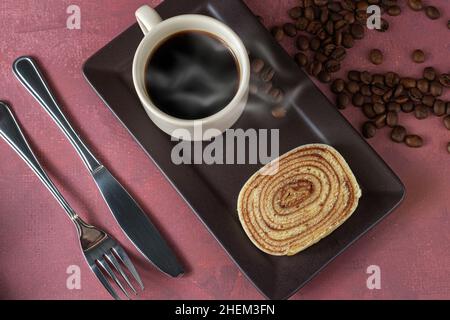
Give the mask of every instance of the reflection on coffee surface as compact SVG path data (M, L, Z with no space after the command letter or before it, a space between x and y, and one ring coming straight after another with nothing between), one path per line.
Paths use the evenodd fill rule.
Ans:
M147 63L145 77L147 93L155 106L165 113L174 117L188 120L201 119L212 115L218 112L229 104L237 93L240 79L239 72L239 67L234 55L222 41L214 36L205 32L193 31L176 33L164 41L155 51Z

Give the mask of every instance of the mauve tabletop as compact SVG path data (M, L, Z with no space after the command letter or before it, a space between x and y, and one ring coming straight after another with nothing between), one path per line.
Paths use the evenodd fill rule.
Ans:
M9 103L41 161L69 201L83 218L115 235L132 257L147 287L138 299L262 299L261 295L244 276L192 212L188 206L102 102L84 79L81 70L84 61L134 22L134 12L144 1L77 1L81 14L81 29L70 30L65 26L71 1L3 0L0 6L0 77L0 99ZM407 188L406 199L399 208L333 262L291 299L450 299L450 278L447 273L450 262L450 202L448 198L450 167L446 146L450 139L450 132L443 127L442 119L434 117L420 122L410 115L401 114L401 120L410 130L423 136L426 143L420 150L390 143L386 129L369 142L399 176ZM52 197L28 168L6 144L0 142L0 299L110 299L82 259L73 227ZM14 77L11 68L12 62L20 55L31 55L37 58L45 70L65 110L80 133L98 156L120 180L155 221L177 251L189 271L182 279L167 278L145 262L119 229L78 156L56 126ZM388 17L392 27L387 34L372 32L349 52L342 69L392 70L406 76L419 77L424 66L433 66L442 72L449 71L450 32L445 25L450 16L450 2L434 1L442 11L442 19L435 21L428 20L423 13L411 12L401 0L403 12L399 17ZM286 12L297 0L245 0L246 4L270 26L288 21ZM381 272L381 290L369 290L366 284L368 266L379 265ZM81 269L81 288L69 290L67 286L68 273L74 265ZM368 50L380 47L385 53L385 62L376 68L367 61ZM358 109L349 108L343 112L354 126L360 127L364 119ZM419 48L426 51L428 58L424 65L413 64L409 53ZM291 40L282 43L289 52L295 52ZM319 84L329 99L334 98L327 87ZM161 1L149 0L149 4L155 6ZM447 91L444 99L450 99Z

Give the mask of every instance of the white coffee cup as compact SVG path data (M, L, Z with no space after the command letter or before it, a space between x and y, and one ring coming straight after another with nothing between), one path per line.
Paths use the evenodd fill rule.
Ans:
M223 23L208 16L191 14L177 16L163 21L156 11L145 4L136 11L136 18L145 36L138 48L135 55L133 65L133 79L136 91L145 110L150 118L161 130L178 139L198 141L207 140L219 135L227 129L233 126L242 114L247 103L250 77L250 63L246 48L236 33ZM180 119L167 114L160 110L152 101L146 89L145 80L146 64L154 51L163 42L172 35L183 31L202 31L213 35L225 43L235 56L240 74L240 80L238 90L230 103L218 112L206 118L193 120Z

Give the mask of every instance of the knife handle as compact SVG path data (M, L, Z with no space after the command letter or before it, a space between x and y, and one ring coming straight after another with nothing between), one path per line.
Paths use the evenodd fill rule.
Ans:
M47 112L56 123L66 136L77 151L80 156L89 170L93 172L102 166L85 144L80 138L72 127L67 119L62 112L50 88L40 70L36 62L33 58L24 56L17 59L13 65L13 70L18 79Z

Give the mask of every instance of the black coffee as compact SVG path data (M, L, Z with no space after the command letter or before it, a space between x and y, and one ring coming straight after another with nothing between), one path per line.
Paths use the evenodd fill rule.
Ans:
M240 79L239 74L239 68L234 55L222 41L207 32L189 31L175 34L163 42L154 52L146 66L146 88L150 98L157 107L166 114L183 119L201 119L213 115L228 105L237 93Z

